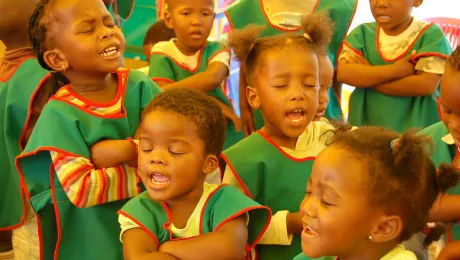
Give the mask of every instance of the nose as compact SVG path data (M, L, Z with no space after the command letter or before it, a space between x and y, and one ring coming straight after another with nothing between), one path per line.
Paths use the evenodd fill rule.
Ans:
M305 100L305 93L304 86L301 84L294 84L296 85L292 85L289 89L289 93L290 99L292 101L301 101Z
M162 165L166 164L167 160L166 154L165 152L160 150L161 149L156 149L152 150L149 156L150 164L158 164Z
M387 8L388 6L388 0L374 0L377 2L376 5L377 8Z
M104 26L103 32L101 34L101 40L103 41L111 39L114 35L114 34L113 30Z
M317 211L314 201L314 199L309 195L304 198L304 200L301 205L300 211L302 215L307 216L311 218L317 218Z
M329 100L328 92L327 89L321 89L319 95L319 104L323 104L328 102Z
M198 26L196 25L202 25L202 15L198 14L194 14L193 16L192 14L192 25Z

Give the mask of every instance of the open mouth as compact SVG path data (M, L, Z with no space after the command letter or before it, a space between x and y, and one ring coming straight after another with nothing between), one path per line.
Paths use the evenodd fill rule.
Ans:
M111 57L117 55L119 52L119 47L114 45L113 45L111 46L110 46L104 49L100 54L101 56L106 57Z
M295 125L300 124L305 120L305 116L306 114L304 109L302 108L296 108L286 113L286 117L291 123Z
M307 225L306 224L303 232L303 233L308 236L311 237L315 237L319 235L318 233L309 226Z
M203 35L204 34L200 31L194 31L190 34L192 38L197 39L201 39Z
M156 187L161 187L165 186L169 184L171 179L167 176L159 173L154 173L149 175L149 181L152 187L153 185L154 189Z
M385 15L377 15L377 20L381 23L386 23L390 21L391 20L391 16Z

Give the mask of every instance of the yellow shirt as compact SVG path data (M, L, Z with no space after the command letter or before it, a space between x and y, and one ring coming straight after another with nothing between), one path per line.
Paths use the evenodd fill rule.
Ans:
M405 248L401 245L399 245L391 251L383 257L382 256L381 260L417 260L415 254L410 251L405 250Z

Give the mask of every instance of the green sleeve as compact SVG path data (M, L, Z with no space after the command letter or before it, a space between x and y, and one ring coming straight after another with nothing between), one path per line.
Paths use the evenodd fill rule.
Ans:
M447 59L452 51L451 47L444 33L438 25L432 24L424 33L422 41L422 46L418 51L417 49L417 54L414 59L415 60L422 57L439 56Z
M345 42L346 45L354 50L354 51L359 53L364 56L365 52L364 45L365 47L364 31L369 29L366 24L362 24L357 27L346 37Z
M266 207L262 206L249 198L234 187L225 185L220 188L221 189L219 198L215 202L213 206L212 221L212 230L216 230L230 221L247 213L249 217L248 228L248 244L254 246L262 236L268 226L271 216L271 211Z
M158 80L161 81L165 81L169 83L174 82L176 81L175 74L174 75L172 60L167 56L163 54L153 53L150 58L149 71L149 77L153 79L154 81Z
M162 89L151 79L146 75L144 73L140 73L139 77L140 77L142 89L141 92L141 111L143 111L146 106L150 103L155 96L162 92Z

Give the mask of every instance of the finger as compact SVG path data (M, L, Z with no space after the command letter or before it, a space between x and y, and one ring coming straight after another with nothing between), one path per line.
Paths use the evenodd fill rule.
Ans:
M239 118L235 116L236 117L234 117L231 119L233 122L235 126L236 131L239 132L241 131L242 125L241 127L241 122Z

